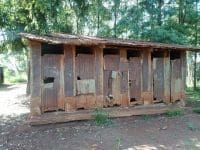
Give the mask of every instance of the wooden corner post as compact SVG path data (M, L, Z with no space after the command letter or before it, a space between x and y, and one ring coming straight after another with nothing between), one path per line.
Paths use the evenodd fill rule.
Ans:
M99 45L99 46L92 47L94 48L95 56L95 73L96 89L96 107L103 107L103 45Z
M142 62L143 60L142 67L142 91L143 89L142 96L143 100L145 105L151 104L152 102L153 97L152 82L152 65L151 56L152 48L145 48L143 51L143 55L142 60L143 58Z
M30 53L31 58L30 63L31 70L30 75L31 93L31 102L30 106L31 116L36 116L41 115L41 80L42 82L41 75L41 43L36 41L32 41L30 40L29 42L30 50L31 48Z

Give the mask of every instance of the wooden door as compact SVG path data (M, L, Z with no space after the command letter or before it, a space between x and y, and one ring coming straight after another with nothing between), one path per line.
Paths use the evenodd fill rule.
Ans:
M51 55L47 54L42 57L42 77L43 81L42 96L42 110L45 111L52 111L62 109L64 109L63 94L63 92L61 86L62 70L61 63L63 59L63 56L61 55Z
M130 103L133 104L140 104L142 103L141 94L141 84L142 86L141 81L142 83L141 78L141 70L142 72L141 58L139 57L131 57L129 60L129 84L128 82L129 86L129 91Z
M164 58L153 58L153 102L161 102L165 99L164 90L164 80L165 82L164 77Z
M175 60L171 60L171 93L170 91L171 97L171 101L174 102L177 100L181 100L182 98L182 83L181 76L182 72L181 67L181 60L179 59L173 59Z
M109 54L104 56L104 79L103 83L104 89L103 88L104 94L104 105L105 107L110 106L116 105L121 105L120 94L120 82L119 65L120 59L119 55L113 55Z

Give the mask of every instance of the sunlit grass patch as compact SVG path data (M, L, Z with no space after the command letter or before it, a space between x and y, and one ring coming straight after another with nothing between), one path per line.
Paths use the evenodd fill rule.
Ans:
M100 126L102 125L106 126L104 125L108 125L112 124L112 122L110 118L109 117L109 113L105 111L101 108L97 108L95 111L94 115L95 123Z

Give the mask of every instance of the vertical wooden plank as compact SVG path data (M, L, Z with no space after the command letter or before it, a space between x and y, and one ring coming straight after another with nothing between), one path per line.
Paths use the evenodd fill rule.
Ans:
M103 48L100 46L96 47L94 47L95 57L95 73L96 89L96 95L103 95Z
M151 68L152 70L151 64L152 66L151 61L151 50L150 48L148 49L143 50L143 60L142 71L143 87L143 91L147 91L152 92L152 73L150 72L152 72Z
M120 81L121 90L120 88L121 94L125 94L125 92L128 96L128 71L121 71L121 83Z
M66 97L75 96L75 46L71 45L64 45L64 92Z
M143 92L142 95L144 102L144 104L151 104L152 102L153 93L152 92L152 69L151 54L152 48L147 48L143 50L142 59L142 87Z
M58 109L60 109L64 110L65 108L64 109L65 105L65 100L64 96L65 98L64 93L64 57L65 56L61 55L60 60L60 84L59 82L60 85L58 97Z
M127 62L127 50L123 48L121 48L120 51L120 62Z
M167 50L165 51L164 64L164 98L165 96L164 101L165 103L169 103L170 101L170 75L171 73L170 68L170 64L169 51Z
M120 81L121 81L119 72L113 71L112 72L111 79L112 77L111 81L112 79L112 94L114 98L113 100L113 104L116 105L121 105L121 101L120 86ZM116 76L113 76L113 74L116 74Z
M120 59L119 55L105 55L104 58L104 70L108 70L117 71L119 70Z
M76 108L79 109L86 109L87 108L86 105L87 107L87 102L86 95L79 95L81 96L76 96Z
M186 74L187 64L186 55L186 51L182 51L181 54L181 64L182 78L181 76L182 80L182 94L181 92L182 96L181 95L182 99L185 99L185 95L186 81Z
M165 97L164 96L164 89L165 91L164 86L164 58L153 58L153 92L154 102L159 102L163 101Z
M36 116L41 114L41 108L40 110L41 104L41 80L42 82L41 75L41 43L39 42L33 41L29 41L29 46L31 50L30 53L30 57L31 59L30 64L31 70L30 75L31 93L31 107L30 105L31 110L31 114L32 116Z
M78 54L75 59L75 75L76 79L78 76L80 79L81 80L90 79L94 79L94 55L88 54Z
M65 111L72 112L70 111L75 111L76 109L76 97L75 96L73 97L65 97Z
M86 96L86 108L89 109L95 108L95 104L97 104L95 102L96 96L91 94L87 95Z
M45 111L55 110L62 109L64 110L64 98L62 84L63 86L62 79L62 67L61 63L63 59L63 56L54 54L56 55L49 54L51 55L45 54L46 55L42 56L42 78L43 80L47 80L48 78L52 78L54 79L50 82L52 83L43 83L42 102L42 110Z
M135 103L137 103L137 101L141 101L141 70L142 72L141 58L139 57L132 57L131 59L130 57L129 64L129 92L130 100Z
M127 58L127 50L125 48L121 48L120 51L120 64L119 68L120 72L120 80L121 78L120 85L121 101L120 103L122 105L120 106L127 107L129 103L128 92L129 89L128 84L128 72L129 66Z
M97 108L102 108L104 104L103 105L104 101L103 98L104 100L104 96L102 95L96 95L95 106Z
M111 77L112 71L108 70L104 70L103 86L103 90L104 100L104 104L102 105L107 106L108 102L107 104L107 97L110 95L112 95L112 78Z
M182 82L181 75L182 75L181 66L181 60L179 59L174 59L176 60L171 60L171 101L174 102L177 100L181 100L182 98L181 99L182 88L182 84L181 86Z
M57 76L59 73L59 65L57 65L57 62L59 62L59 59L55 59L57 58L53 56L55 55L45 55L43 56L42 57L42 77L43 81L42 96L42 107L41 107L43 112L46 111L57 110L57 106L58 90L60 88L56 87L59 86L59 77ZM52 83L44 83L44 79L45 80L50 77L55 79L53 81Z

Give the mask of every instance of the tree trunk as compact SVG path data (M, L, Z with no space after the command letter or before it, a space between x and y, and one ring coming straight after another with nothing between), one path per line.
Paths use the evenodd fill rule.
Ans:
M117 32L116 26L118 24L116 23L117 21L117 15L116 8L115 6L114 19L114 36L116 39L117 35L116 31Z
M4 81L4 80L3 67L0 67L0 83L1 85Z
M194 90L195 90L197 89L196 80L197 82L196 77L196 71L197 65L196 60L197 62L197 52L194 52L194 72L193 85Z
M161 26L162 24L162 10L163 0L158 0L158 9L159 13L158 11L158 16L157 20L158 26Z
M194 52L194 73L193 86L194 90L197 90L197 84L196 86L197 77L196 79L197 71L196 73L197 69L197 52ZM196 30L195 34L195 44L197 47L198 41L198 30L197 32L198 28L196 27L198 27L197 23L198 25L198 22L196 22L195 27L195 32ZM196 0L196 10L198 16L198 0Z
M100 23L100 2L101 1L97 0L98 7L97 8L97 35L99 33Z
M27 74L27 81L26 94L29 95L30 95L30 61L28 59L28 63Z

